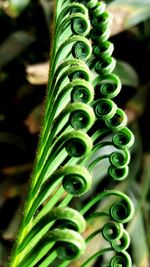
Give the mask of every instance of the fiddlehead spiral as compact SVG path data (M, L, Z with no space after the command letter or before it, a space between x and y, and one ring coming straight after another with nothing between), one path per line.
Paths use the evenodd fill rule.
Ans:
M96 0L98 1L94 0L93 1L91 0L91 4L93 2L92 6L89 6L90 11L92 15L93 16L97 17L102 14L105 10L106 6L106 4L102 1L98 2L100 1ZM89 4L90 4L90 0L89 0Z
M66 97L74 87L73 86L77 84L79 86L79 82L82 78L82 83L81 85L83 89L83 93L86 90L87 94L86 92L87 98L89 95L89 100L83 99L84 95L81 95L81 102L91 101L93 99L94 95L92 84L90 87L89 84L91 79L91 75L90 71L86 65L85 63L78 59L73 59L75 60L68 60L60 64L56 70L52 84L51 94L52 96L52 103L49 102L47 104L45 114L45 127L43 131L43 135L42 137L44 140L43 142L45 143L45 139L44 139L49 133L49 125L51 125L53 119L58 110L59 112L69 103L71 95L70 97ZM55 106L52 110L52 104ZM62 105L62 100L64 103L64 105Z
M113 152L110 156L109 159L111 164L117 168L123 168L127 165L129 164L130 158L130 154L128 150L126 149L127 150L122 150Z
M114 135L112 140L115 146L115 147L120 148L124 148L122 149L129 148L133 145L134 141L134 136L132 132L126 127L125 127Z
M87 82L82 80L76 79L75 81L74 79L74 84L71 94L71 98L72 102L76 102L91 103L94 98L94 90L91 84Z
M51 231L50 231L45 238L48 243L51 242L58 242L60 243L56 245L56 250L59 258L60 258L63 260L72 260L78 257L85 252L85 243L83 238L76 232L72 230L66 230L55 229Z
M125 252L120 252L115 256L111 259L110 266L111 267L117 267L119 265L125 267L130 267L132 266L131 259L128 253L124 251Z
M67 156L74 158L79 158L85 157L91 152L92 148L92 139L84 132L80 130L75 130L62 135L56 140L52 146L50 151L48 151L48 155L44 155L46 158L44 163L44 167L38 166L38 177L37 181L33 187L34 192L35 191L39 189L42 183L43 182L48 179L49 176L55 171L56 171L59 166L63 163ZM76 163L76 160L74 159L73 162ZM58 162L58 160L59 156L60 158Z
M114 74L106 74L108 75L98 76L98 77L94 79L93 83L95 90L95 91L97 98L101 97L106 97L111 99L117 96L119 93L121 89L121 82L119 78Z
M86 157L84 156L88 155L92 148L92 141L90 137L86 134L80 131L74 131L74 132L67 134L61 139L64 139L65 145L66 150L68 154L72 157ZM59 141L60 143L60 140Z
M100 46L96 45L93 47L93 54L100 59L107 56L111 56L112 53L114 49L114 47L112 43L108 41L105 42L105 43Z
M110 215L112 219L116 221L121 223L125 223L129 221L132 217L134 212L133 203L132 205L130 200L130 202L124 199L123 198L123 202L116 202L113 204L112 205L109 212L110 212Z
M75 108L71 113L69 117L69 121L72 127L77 130L81 129L85 129L86 130L90 129L93 124L95 120L95 118L94 113L92 108L85 104L81 103L76 103L71 105L76 107Z
M97 118L98 119L102 119L104 120L109 119L114 116L114 115L116 112L117 107L115 103L112 100L104 98L102 98L94 102L93 106L95 114Z
M79 15L81 16L78 18L73 19L73 21L71 27L73 34L80 35L84 35L86 36L90 31L90 23L88 19L87 21L87 16L85 19L84 16Z
M112 180L119 181L124 180L128 175L129 171L129 167L127 166L121 167L123 168L118 168L112 165L110 165L109 169L108 167L108 171L109 175L114 179Z
M115 61L112 57L107 57L107 59L106 57L104 61L104 58L103 58L95 63L95 71L100 75L106 75L113 71L115 67L116 62Z
M131 265L131 261L129 256L126 250L129 246L130 240L129 236L127 232L123 227L124 226L120 223L114 222L107 222L102 228L97 230L88 236L86 240L87 243L95 236L101 232L104 239L109 243L111 247L106 248L97 252L88 258L82 265L83 266L87 266L90 261L94 260L105 253L106 251L107 253L110 251L115 252L116 255L112 257L111 255L108 265L109 266L119 266L114 264L118 263L120 258L120 262L125 263L123 264L128 263L130 267ZM93 215L89 217L88 216L88 221L95 218L95 217L102 216L106 215L105 212L98 212L90 215ZM127 266L125 265L120 265L123 266ZM108 258L109 260L109 255Z
M84 39L82 38L78 40L73 44L72 49L71 51L74 58L83 59L81 60L87 61L87 60L91 55L92 50L91 47L91 43L86 40L88 39ZM72 36L72 40L74 41L75 37L73 38Z
M72 103L68 105L67 105L58 116L54 119L51 129L51 134L47 142L50 143L56 135L62 136L61 135L62 131L64 134L69 128L69 126L76 130L80 130L81 129L85 131L86 131L91 128L91 127L94 123L95 119L95 116L93 110L89 105L82 103Z
M128 232L124 229L123 228L123 233L121 237L121 238L111 241L111 246L112 246L114 250L119 252L124 251L129 247L130 243L130 238Z
M111 13L110 13L106 11L103 12L97 16L94 16L91 21L91 23L94 29L106 29L107 27L110 28L107 26L110 26L112 18L112 17Z
M92 177L88 171L84 168L78 165L72 167L71 166L64 168L68 171L64 177L62 182L65 190L69 194L73 195L78 196L86 192L91 188L92 182ZM66 170L65 171L66 173Z
M127 117L125 113L122 109L118 108L116 111L116 112L113 117L109 118L111 119L105 120L105 122L107 127L112 130L119 131L121 130L126 126L127 122Z
M117 239L117 240L122 236L123 228L121 224L120 224L109 222L110 223L106 223L103 228L102 230L102 234L103 236L107 241L112 242Z
M134 207L132 202L129 197L125 194L121 192L114 190L108 190L110 191L103 192L98 194L83 207L80 212L82 213L80 214L84 214L89 210L97 203L103 200L104 198L112 196L116 196L120 198L122 200L118 202L114 202L110 207L109 212L110 217L115 221L121 223L125 223L129 221L132 217L134 213Z
M61 167L53 173L41 187L40 191L37 197L35 198L33 203L28 212L28 214L26 218L25 223L28 224L32 217L35 213L35 210L46 201L49 196L57 186L60 186L61 182L64 189L64 191L73 196L79 196L85 193L91 188L92 184L92 177L90 173L89 173L87 169L79 165L75 165L71 166L67 166ZM37 191L36 187L40 185L37 184L31 193L34 197Z

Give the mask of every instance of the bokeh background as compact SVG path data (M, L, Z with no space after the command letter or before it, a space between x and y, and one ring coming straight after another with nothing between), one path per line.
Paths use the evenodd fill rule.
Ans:
M51 43L51 39L54 4L54 0L0 0L0 267L6 267L10 256L10 253L23 212L23 206L28 190L28 186L35 156L40 132L40 126L43 115L43 111L49 67L49 58ZM131 245L129 249L133 259L133 267L148 267L150 262L149 258L150 250L150 0L117 0L109 2L107 9L111 11L113 15L113 19L111 27L111 35L110 39L115 45L114 57L118 60L115 71L119 76L122 82L122 92L116 97L115 102L124 109L128 117L128 127L132 130L135 135L135 143L131 150L131 155L130 172L125 182L121 183L120 187L116 184L111 182L107 179L106 166L101 166L101 175L98 170L91 194L103 189L106 185L111 187L118 188L127 193L132 199L134 203L136 211L133 220L126 226L131 236ZM73 205L82 205L79 200ZM80 266L80 263L75 263L71 266ZM91 245L89 250L93 249Z

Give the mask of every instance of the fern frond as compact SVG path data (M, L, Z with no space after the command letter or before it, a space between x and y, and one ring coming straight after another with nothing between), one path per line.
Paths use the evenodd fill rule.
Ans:
M123 225L129 221L133 215L134 209L131 200L123 193L113 190L101 192L86 204L81 210L77 211L67 206L73 198L79 197L88 191L92 185L92 171L99 161L108 158L110 163L108 170L109 175L116 181L121 181L127 176L130 157L129 150L134 140L133 134L126 126L127 118L124 112L111 100L121 91L121 83L118 77L112 73L115 66L115 60L112 56L113 46L108 40L110 31L111 14L105 11L105 4L96 0L83 1L57 0L55 13L53 41L51 56L51 65L47 90L44 119L29 193L26 204L22 223L12 255L10 267L31 267L35 266L46 267L50 266L58 256L61 260L60 267L68 266L71 261L80 256L86 251L86 246L95 235L101 233L108 246L95 254L85 261L81 266L88 266L89 262L94 261L99 255L111 252L117 252L114 256L110 253L110 266L131 266L131 260L126 250L129 245L129 237ZM104 226L92 233L85 240L80 233L84 232L89 221L105 216L108 222ZM105 212L92 212L96 203L114 195L120 202L114 202ZM97 156L97 151L106 146L113 146L113 153ZM103 141L103 137L111 133L110 141Z

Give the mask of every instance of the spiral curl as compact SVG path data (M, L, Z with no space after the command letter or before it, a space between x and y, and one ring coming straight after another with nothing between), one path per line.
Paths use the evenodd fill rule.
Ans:
M71 82L67 83L67 85L62 88L58 95L57 99L54 104L53 110L53 114L55 114L55 117L59 115L60 113L71 100L72 104L74 102L79 102L87 104L89 104L93 101L94 97L94 91L93 87L90 82L88 82L82 79L75 79Z
M103 43L102 42L101 46L95 45L93 48L93 52L94 56L100 58L98 59L103 59L103 58L111 56L113 52L114 48L114 46L111 42L107 41Z
M108 28L106 24L105 26L104 26L99 29L92 28L91 33L91 38L95 46L96 43L96 45L100 45L104 42L107 41L110 35L110 31L109 26Z
M112 15L109 12L105 11L105 5L102 1L102 3L96 4L90 13L91 17L91 24L93 28L91 30L91 38L93 42L93 53L94 57L93 62L95 72L101 76L104 76L109 74L114 70L116 63L115 59L112 56L113 49L113 45L111 42L107 41L110 35L110 24L112 19Z
M130 198L125 194L119 191L114 190L110 190L110 191L103 192L98 194L92 199L81 209L80 213L83 215L88 211L88 213L89 211L88 217L91 216L91 219L94 215L94 213L93 212L89 212L90 210L94 205L100 201L101 201L107 197L114 196L120 197L121 201L117 201L110 205L110 206L108 209L108 211L105 211L105 215L110 216L111 220L115 221L115 222L123 224L129 222L133 216L134 212L134 207L132 202Z
M91 83L84 81L80 79L77 79L73 81L73 87L71 93L71 101L74 102L80 102L88 104L92 102L94 98L94 90L92 85L91 84Z
M81 129L85 131L86 131L91 128L95 120L95 115L92 108L87 104L81 103L71 103L70 105L69 103L55 119L51 128L51 140L53 140L54 136L57 135L61 136L62 131L64 134L64 127L66 131L66 127L70 126L74 129L77 130Z
M48 101L47 103L45 115L45 124L49 129L49 125L51 125L53 116L54 116L55 112L58 108L58 106L61 110L61 108L59 104L59 99L61 102L61 100L67 91L72 88L73 84L71 84L75 79L79 79L89 83L91 82L91 73L89 69L85 63L82 60L78 59L69 59L71 60L66 60L61 62L58 67L57 67L52 80L51 89L51 91L49 85L48 87L48 91L49 89L52 96L54 106L55 105L53 109L52 110L52 106ZM89 96L89 98L91 94L91 99L92 101L94 95L92 86L90 86L90 90L91 92L92 93L88 92L87 93ZM50 117L49 113L50 114L52 115ZM64 88L64 84L65 82L65 86Z
M119 131L123 129L126 126L127 122L127 117L125 113L122 109L118 108L117 108L116 112L113 117L109 118L111 119L105 120L105 122L106 126L111 130Z
M123 168L118 168L112 165L110 165L110 167L108 169L108 174L114 179L112 180L119 182L117 181L121 181L125 179L128 175L129 171L129 167L127 166L121 167Z
M120 252L115 256L111 259L110 266L111 267L115 267L119 266L126 267L131 267L132 265L131 259L129 255L125 250L124 252Z
M70 28L70 36L73 35L81 35L86 36L90 31L90 22L88 19L88 15L84 6L83 5L71 4L71 5L65 8L64 12L62 12L62 13L58 21L57 21L55 37L55 42L61 41L62 37L61 38L61 33L66 31L67 30L66 34L66 38L68 38L68 28ZM69 14L75 7L76 9L76 13ZM63 17L63 13L65 14L68 10L68 16Z
M18 266L29 266L27 265L33 266L40 260L50 251L51 254L51 249L55 242L55 248L58 253L58 257L64 260L71 260L80 256L84 252L86 247L85 242L80 233L85 230L85 221L81 214L75 210L67 207L65 208L57 207L52 209L50 213L44 217L33 227L24 240L23 244L19 248L18 252L21 252L25 248L28 253L25 257L23 257ZM57 222L58 227L48 231L45 233L41 233L40 240L38 236L40 229L41 231L41 226L45 227L47 225L51 226L50 222ZM34 254L38 252L38 257L34 257ZM34 237L34 245L31 241Z
M91 175L86 168L79 165L74 165L72 166L65 166L61 168L54 174L54 179L56 179L56 176L64 176L63 180L62 182L65 190L70 194L79 195L84 193L90 189L91 187L92 181L92 177Z
M112 204L109 210L109 214L112 219L117 222L122 223L127 223L133 217L134 211L134 207L132 202L130 198L125 194L119 191L115 190L107 190L109 191L102 192L98 194L92 199L82 208L80 212L82 215L84 214L88 211L97 203L101 201L105 198L111 196L115 196L121 198L121 200L120 202L116 202Z
M131 267L132 265L131 259L129 255L126 251L122 251L124 252L116 252L116 255L110 258L109 262L107 266L108 267ZM95 260L100 256L104 255L106 253L114 252L112 248L108 247L108 248L103 249L99 251L94 254L87 260L81 265L81 267L85 267L89 265L88 264L92 261Z
M98 100L93 103L93 106L96 118L99 119L107 120L114 116L114 115L116 112L117 107L115 103L112 100L104 98L102 98Z
M91 73L89 69L85 63L82 60L74 58L72 59L66 59L60 62L55 71L52 75L52 77L53 77L51 86L48 85L48 89L49 91L51 87L51 95L53 95L55 91L55 87L56 89L57 87L56 94L59 92L62 85L65 80L74 72L80 72L83 68L83 72L84 74L80 77L87 81L91 81Z
M65 141L65 145L67 153L72 157L84 157L89 154L92 148L92 141L90 137L85 133L81 131L74 131L70 133L65 135L63 138Z
M74 74L75 76L78 71L78 74L84 76L84 78L88 80L90 78L88 74L89 74L88 70L82 66L75 66L77 65L70 67L70 70L68 74L68 70L64 72L58 81L57 80L56 86L57 92L55 97L54 95L54 105L52 111L50 105L46 111L46 113L47 119L45 123L45 129L43 130L43 134L42 139L43 137L43 141L45 144L47 139L48 140L49 133L50 133L49 129L49 125L52 125L54 117L56 121L56 117L59 114L58 120L62 117L65 112L64 110L66 105L69 102L70 98L77 100L77 96L81 103L82 101L87 102L92 100L94 96L93 87L89 85L90 83L83 80L80 84L81 79L75 79L78 81L74 81L74 79L70 82L63 88L60 90L61 83L66 79L66 74L72 75L72 78L74 78ZM82 93L82 95L78 95L78 91L77 90L79 87L81 83ZM64 98L68 92L69 93L70 93L70 97L68 94L68 98L65 102ZM51 116L49 116L49 113L51 109ZM92 112L90 112L91 116L92 118ZM59 125L57 123L57 129ZM54 91L55 93L55 89L54 87ZM70 92L71 91L72 91L74 92Z
M110 163L115 167L118 168L123 168L127 165L129 164L130 160L130 154L128 150L129 149L125 149L123 150L112 152L109 158Z
M76 79L81 79L87 81L91 81L91 72L90 74L89 70L86 65L80 64L82 65L72 64L74 65L70 66L70 69L66 71L67 77L68 77L70 81L72 81Z
M92 48L91 43L86 37L78 35L75 35L68 38L59 46L58 47L56 51L56 55L55 55L53 64L52 68L52 72L53 74L56 70L56 68L60 61L61 61L67 58L65 57L80 59L84 61L87 61L90 57L92 53Z
M44 230L45 226L47 230L46 232L48 231L51 226L54 222L57 223L57 227L62 228L69 228L80 233L84 231L86 226L86 224L85 220L81 214L77 211L76 210L69 207L63 207L65 208L59 207L53 207L50 212L44 216L35 224L33 224L33 227L24 239L21 245L19 246L17 251L20 253L23 249L29 247L31 250L33 245L29 243L33 240L32 239L36 237L35 241L34 239L35 244L34 245L42 238L42 235L44 235L44 231L43 234L42 232L39 239L38 235L41 230L41 226ZM26 225L29 221L26 220Z
M76 13L82 13L80 14L88 15L88 11L86 7L81 3L76 3L74 0L72 3L67 5L67 6L63 8L57 20L57 24L59 21L61 24L62 19L69 14Z
M124 128L118 132L113 136L113 143L115 147L123 149L128 148L129 148L133 145L134 141L134 136L132 132L126 127Z
M100 16L94 16L92 20L91 21L91 25L92 25L94 29L103 30L101 31L106 30L106 27L110 27L110 26L112 19L112 14L109 12L105 11L102 13L98 15Z
M112 177L114 180L121 179L125 178L125 174L126 176L127 174L128 169L125 167L129 164L130 160L130 154L128 149L122 149L118 150L117 150L109 154L106 154L95 157L88 165L88 169L91 171L95 166L98 163L102 160L108 158L111 165L109 170L108 168L108 170L109 174L113 176ZM108 141L104 142L95 144L91 154L94 155L95 152L99 150L103 147L110 146L112 146L112 142ZM119 171L119 169L124 169L121 171Z
M56 156L57 156L60 151L64 148L66 149L66 151L70 157L85 157L91 151L92 147L92 140L87 134L80 130L73 131L63 135L55 142L49 155L48 160L50 161L51 157L52 159Z
M95 116L93 110L89 105L82 103L72 103L74 104L70 104L70 106L72 110L69 117L69 121L72 127L77 130L82 129L86 130L90 129L93 124L95 120Z
M123 224L127 222L132 218L134 210L133 204L130 199L129 197L128 199L126 195L126 199L123 199L123 202L115 202L115 203L111 205L109 212L112 219L118 222L123 223Z
M121 87L121 82L119 78L114 74L107 74L109 75L99 76L93 81L93 84L94 88L97 98L101 97L101 94L104 97L110 98L111 99L115 97L120 93Z
M96 60L95 67L95 71L100 75L106 75L110 73L114 70L116 63L115 59L111 57L105 57L104 59L104 56L101 60L97 61Z
M111 241L111 245L115 251L119 252L124 251L129 247L130 243L130 238L128 232L124 229L123 228L123 232L121 237L115 240Z
M28 224L34 214L36 209L46 201L55 188L59 185L60 187L60 182L61 182L64 189L69 195L75 196L79 196L86 193L91 188L92 184L92 177L90 173L89 173L87 169L79 165L69 165L71 166L67 166L61 167L57 170L49 177L47 179L42 185L40 191L38 195L35 199L30 209L26 218L25 223ZM39 185L37 184L35 188L31 191L33 196L36 194L37 188Z
M87 135L84 131L78 130L73 130L75 131L68 132L63 134L53 143L50 151L44 151L45 155L46 153L46 158L44 164L44 168L42 168L39 164L38 175L38 179L34 186L32 191L36 192L37 189L38 191L40 187L43 182L47 180L50 175L60 166L67 157L68 156L71 158L83 158L85 157L91 152L93 144L91 139L88 134ZM59 162L58 160L59 157Z
M52 90L58 80L60 80L59 85L60 86L65 79L65 78L70 76L73 71L69 70L72 68L76 68L76 71L80 71L79 72L83 69L85 74L84 75L84 76L80 78L82 78L87 81L91 81L91 73L89 69L86 64L82 60L78 59L71 59L63 61L62 61L57 68L55 73L52 85ZM79 69L79 70L77 69L78 67ZM83 78L84 77L86 78Z
M76 196L78 196L85 193L86 192L91 188L92 182L92 177L89 172L85 168L78 165L74 165L76 166L67 166L63 168L64 176L62 183L65 191L69 194Z
M71 229L80 233L81 233L85 230L86 226L86 222L82 215L77 211L76 210L69 207L63 207L65 208L60 207L56 207L52 209L48 215L47 215L38 222L39 226L41 223L44 224L48 223L51 221L57 221L57 228L59 224L59 228L71 228Z
M90 23L88 19L89 18L85 16L80 14L80 17L76 18L75 19L72 15L73 18L71 27L73 34L77 35L81 35L86 36L90 31L90 27L91 27Z
M110 242L112 242L117 239L117 240L122 236L123 232L123 228L122 224L112 222L108 222L110 223L106 223L103 227L102 232L102 234L104 238L105 239Z
M84 40L80 40L78 41L73 45L72 50L73 51L71 51L74 58L79 58L77 59L85 60L85 61L90 57L91 53L91 49L90 42L88 44L87 40L86 43Z
M72 260L80 256L85 252L85 248L86 248L85 242L81 235L76 232L72 230L64 229L55 229L51 231L49 231L49 232L45 238L45 242L56 242L56 246L55 246L57 253L58 257L62 260Z

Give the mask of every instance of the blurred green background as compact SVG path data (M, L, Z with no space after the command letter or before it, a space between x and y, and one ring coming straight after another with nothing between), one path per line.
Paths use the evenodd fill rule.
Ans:
M23 213L22 209L28 189L28 184L32 170L40 131L41 120L43 115L43 110L49 66L49 54L51 43L51 38L54 4L54 0L0 0L0 267L6 267L9 258L12 245ZM111 11L113 15L113 19L111 29L111 40L115 46L114 56L117 60L116 71L122 82L122 92L115 98L115 102L124 109L128 117L128 125L135 135L135 143L131 151L130 173L125 182L118 185L109 181L106 172L106 165L101 167L102 171L100 176L96 175L93 190L90 194L106 187L119 188L130 196L134 203L136 211L133 220L126 226L131 236L131 244L129 251L132 256L134 267L148 267L150 262L149 258L150 244L150 0L116 0L109 3L107 9ZM80 266L78 261L70 266ZM82 203L74 203L74 205L82 205Z

